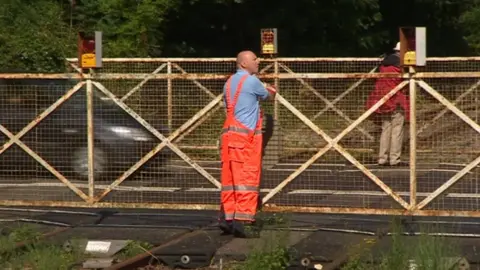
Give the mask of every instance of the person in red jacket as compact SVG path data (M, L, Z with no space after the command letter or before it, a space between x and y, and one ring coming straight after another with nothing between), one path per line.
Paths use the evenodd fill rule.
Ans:
M404 122L409 120L409 101L402 89L389 99L375 111L375 115L381 122L382 134L381 132L378 160L378 165L406 165L406 163L401 161L401 156L404 133ZM393 89L402 82L402 78L378 78L375 85L375 89L368 97L366 106L368 110ZM379 68L380 73L401 73L400 60L400 43L397 43L393 53L384 58Z

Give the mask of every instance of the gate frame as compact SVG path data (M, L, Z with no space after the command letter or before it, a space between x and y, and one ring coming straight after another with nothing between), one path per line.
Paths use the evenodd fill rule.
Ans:
M379 58L291 58L285 59L279 58L272 61L276 72L272 74L259 75L260 78L274 79L277 85L280 79L295 79L301 81L306 78L318 79L339 78L357 78L362 79L354 85L358 85L367 78L391 77L400 77L409 80L403 82L401 87L397 87L354 121L346 119L350 125L334 138L330 137L279 94L277 96L276 104L282 104L319 135L327 141L326 145L278 186L269 192L263 200L263 210L270 211L322 212L380 214L460 216L480 216L480 211L424 210L423 208L453 185L480 163L480 155L421 202L416 204L416 136L419 132L416 127L416 117L415 102L417 85L447 107L436 115L433 120L423 126L420 131L437 120L446 113L446 109L450 110L480 134L480 126L455 106L457 102L480 85L480 80L453 102L449 101L422 80L424 78L480 78L480 72L416 72L411 69L409 73L402 75L386 74L364 73L341 74L337 73L308 73L296 74L284 68L288 73L279 73L280 61L373 61ZM341 138L353 130L372 113L406 84L409 84L410 107L414 108L410 112L410 204L401 198L338 144ZM367 209L336 207L277 206L267 203L271 198L296 177L291 176L302 172L319 157L332 148L336 150L371 179L388 195L398 202L405 209ZM143 62L168 61L150 74L84 74L0 74L0 78L75 78L87 80L76 85L87 84L87 103L91 107L93 86L108 96L118 105L162 141L142 159L157 149L158 151L167 146L180 156L184 153L172 143L177 143L185 137L184 130L189 133L208 118L219 106L222 94L218 96L167 138L153 128L125 104L124 100L140 89L149 79L167 79L169 92L168 102L171 106L171 81L176 78L191 80L205 92L211 92L200 84L197 79L226 79L229 75L207 74L190 74L171 62L191 61L205 61L201 59L194 59L175 58L171 59L105 59L105 62L117 62L141 60ZM89 195L87 196L23 143L19 139L63 102L68 92L30 123L15 135L8 131L4 126L0 125L0 131L10 139L4 146L0 154L6 150L5 145L17 144L84 200L83 202L0 200L0 205L28 205L33 206L46 205L50 206L125 207L188 209L218 209L218 205L161 204L133 203L108 203L99 201L129 176L128 172L138 164L133 166L104 190L104 193L92 200L94 187L93 174L89 175ZM99 82L91 81L98 79L144 79L120 99L116 97ZM329 109L337 109L333 105L356 87L351 86L332 102L321 98L327 105L318 115ZM93 167L93 140L89 137L89 169ZM427 61L470 60L462 57L448 57L446 58L429 58ZM199 172L203 171L211 176L197 164L188 162L189 157L185 155L185 161ZM87 110L89 134L92 130L91 110ZM182 74L172 74L172 67L180 70ZM68 59L74 69L79 70L72 62L77 59ZM169 109L169 126L171 126L172 113ZM216 58L208 60L219 61L233 60ZM158 74L167 66L167 74ZM275 117L278 118L278 106L275 106ZM210 181L218 188L218 182ZM118 179L128 174L122 181ZM80 196L75 189L85 195ZM469 59L478 61L478 57Z

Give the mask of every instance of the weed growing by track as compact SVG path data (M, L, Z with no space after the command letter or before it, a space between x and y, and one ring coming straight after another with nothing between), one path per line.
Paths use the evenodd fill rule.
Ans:
M23 224L17 227L5 228L0 238L0 269L14 269L57 270L70 269L82 258L82 254L77 250L66 251L63 247L53 245L38 241L41 234L32 226ZM25 246L20 249L16 249L16 243L25 242Z
M41 270L54 270L77 269L81 268L83 261L91 256L84 253L84 247L79 243L86 242L79 239L71 239L68 247L53 244L46 241L39 241L40 233L32 226L23 224L17 227L2 229L0 237L0 269L9 269L14 270L18 269ZM152 244L135 241L129 241L127 245L119 252L115 254L115 258L120 261L144 252L152 247ZM26 245L22 249L15 248L16 244L26 240Z
M245 261L227 268L225 269L238 270L256 270L260 269L265 270L283 270L287 268L291 259L291 250L289 250L288 245L290 234L288 229L290 226L290 220L288 216L283 214L278 214L266 215L260 211L258 214L259 219L263 221L264 226L270 226L284 228L286 230L271 230L265 229L262 233L262 240L252 240L251 250L247 256Z
M129 241L127 245L116 255L116 258L120 260L124 260L145 252L153 248L153 247L154 246L149 243L145 242L133 241Z
M406 234L397 220L392 221L392 233L390 241L388 241L388 247L385 247L385 251L380 253L379 259L375 260L371 250L364 249L360 250L351 249L350 259L342 268L342 270L364 270L368 269L377 270L402 270L406 269L427 270L444 270L451 269L452 265L446 258L459 257L461 256L456 242L449 238L444 236L431 236L428 232L437 231L435 226L426 226L421 228L421 235L413 237Z

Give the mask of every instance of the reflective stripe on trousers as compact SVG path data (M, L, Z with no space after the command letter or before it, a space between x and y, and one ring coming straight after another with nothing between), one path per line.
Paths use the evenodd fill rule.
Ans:
M257 192L259 191L259 187L257 186L251 186L241 185L238 185L234 186L222 186L222 191L252 191Z
M236 219L239 220L252 220L256 217L254 215L239 213L226 213L225 215L225 219L228 220Z

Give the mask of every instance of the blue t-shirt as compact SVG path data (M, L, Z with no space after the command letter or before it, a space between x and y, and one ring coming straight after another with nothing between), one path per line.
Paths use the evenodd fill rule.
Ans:
M249 75L244 82L234 111L236 119L250 129L254 130L259 119L259 115L260 107L258 97L262 100L268 99L269 93L259 79L255 76ZM239 83L242 76L249 73L243 70L238 70L233 76L231 82L230 104L232 103ZM227 84L225 84L223 89L224 93L224 102L225 106Z

